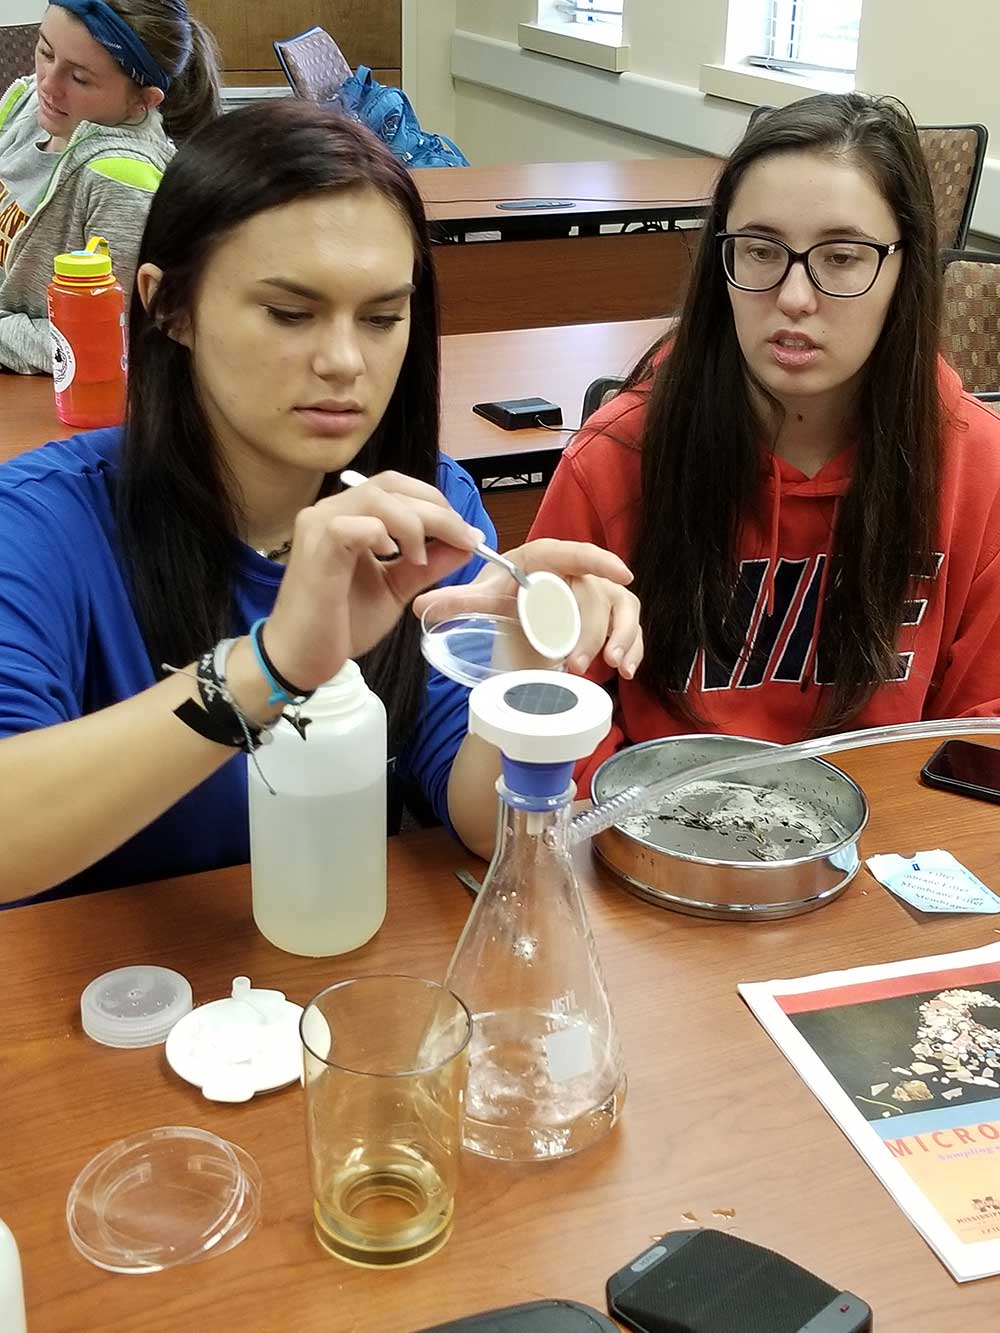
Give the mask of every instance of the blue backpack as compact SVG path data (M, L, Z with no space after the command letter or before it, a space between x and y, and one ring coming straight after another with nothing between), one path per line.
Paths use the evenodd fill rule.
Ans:
M453 141L444 136L424 133L408 98L400 89L383 85L374 79L370 68L360 64L356 71L338 89L334 103L369 129L390 148L393 153L410 168L468 166L469 162Z

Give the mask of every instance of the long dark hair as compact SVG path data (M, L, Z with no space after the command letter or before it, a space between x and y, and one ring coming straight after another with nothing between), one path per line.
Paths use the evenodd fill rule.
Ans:
M353 464L370 474L391 467L433 484L436 480L439 417L436 289L424 209L410 175L372 135L343 116L309 102L285 101L236 110L195 135L174 157L153 200L137 262L158 265L164 276L147 312L135 290L129 316L130 372L122 470L117 492L117 517L138 618L156 673L163 662L186 663L232 631L232 598L239 526L238 499L225 473L194 383L189 350L168 334L192 311L201 275L220 241L237 226L259 213L308 196L364 186L377 190L398 209L411 227L415 253L410 338L400 374L382 421ZM361 662L367 681L386 703L391 741L398 743L415 720L424 682L416 618L405 614L393 632ZM324 494L333 489L336 479L327 477Z
M221 114L219 55L213 33L189 14L185 0L108 0L110 5L136 33L164 71L171 76L171 85L160 108L165 130L171 139L180 142Z
M724 231L733 197L748 168L771 154L804 150L846 159L868 173L895 214L903 243L901 269L884 327L866 366L857 402L858 452L852 484L841 502L822 617L821 645L825 677L833 680L815 719L819 729L835 729L859 711L881 682L894 676L897 634L912 577L926 570L934 538L940 423L937 371L940 289L933 198L916 130L905 109L895 100L848 94L813 96L757 119L724 166L705 225L681 319L652 385L643 440L641 517L632 558L636 590L644 607L646 646L643 675L650 688L690 721L696 716L683 693L692 660L700 648L712 659L732 661L741 648L733 613L739 575L738 556L741 531L760 492L761 446L771 430L755 408L754 388L739 347L716 233ZM633 385L649 371L648 354L633 375Z

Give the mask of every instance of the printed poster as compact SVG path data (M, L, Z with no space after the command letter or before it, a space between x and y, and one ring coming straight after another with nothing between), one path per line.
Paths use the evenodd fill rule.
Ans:
M740 985L738 989L748 1006L958 1281L1000 1273L1000 943L980 949L793 979Z

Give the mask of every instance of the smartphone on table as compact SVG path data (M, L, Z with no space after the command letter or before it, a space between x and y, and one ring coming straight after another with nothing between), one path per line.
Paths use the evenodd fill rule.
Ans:
M951 739L941 744L921 770L921 779L926 785L1000 804L1000 749L960 739Z

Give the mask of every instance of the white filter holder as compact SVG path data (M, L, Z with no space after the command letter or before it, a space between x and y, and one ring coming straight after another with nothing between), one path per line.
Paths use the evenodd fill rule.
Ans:
M610 730L613 703L607 692L592 681L567 674L542 670L526 670L506 673L481 682L471 692L469 702L469 730L499 748L511 760L528 763L564 763L588 756Z
M166 1058L171 1068L183 1079L201 1088L206 1099L232 1103L249 1101L256 1093L274 1090L300 1079L302 1061L298 1027L303 1007L288 1001L280 990L254 989L248 977L238 977L233 980L232 996L197 1007L173 1028L166 1042Z

